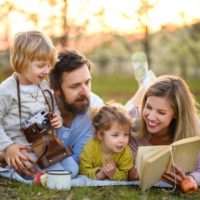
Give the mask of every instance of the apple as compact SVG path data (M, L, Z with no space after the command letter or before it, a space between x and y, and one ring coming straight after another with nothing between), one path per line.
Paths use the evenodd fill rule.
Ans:
M37 185L41 185L41 180L43 175L45 175L45 173L43 172L38 172L35 176L33 180L33 183Z
M192 192L194 192L198 190L198 186L195 180L191 177L186 177L181 181L180 186L181 190L185 193Z

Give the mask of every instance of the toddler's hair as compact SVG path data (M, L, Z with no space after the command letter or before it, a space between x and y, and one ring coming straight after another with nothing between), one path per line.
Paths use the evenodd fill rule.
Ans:
M95 128L96 132L98 131L102 132L111 128L112 124L116 122L120 126L122 126L128 128L130 134L131 128L131 120L130 116L128 112L121 104L115 103L111 102L113 103L107 103L103 106L98 108L94 108L91 112L91 116L93 125Z
M34 60L42 60L49 61L52 66L54 65L57 59L57 53L55 48L51 40L48 36L41 32L36 30L31 30L33 31L29 31L21 32L17 33L14 38L13 43L10 50L11 54L10 60L13 68L16 72L21 73L25 70L26 70L30 63Z

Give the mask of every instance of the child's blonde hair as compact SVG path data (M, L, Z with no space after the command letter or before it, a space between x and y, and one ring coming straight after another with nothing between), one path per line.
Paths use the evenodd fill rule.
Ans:
M54 65L57 59L57 53L55 48L51 40L48 36L43 33L39 31L33 30L34 31L30 31L20 32L15 35L13 43L10 50L11 54L11 59L10 57L12 67L16 72L20 73L27 69L30 63L34 60L45 60L49 61L52 66Z
M131 119L128 112L121 104L115 103L111 102L113 103L108 103L101 107L93 109L90 114L91 114L92 122L96 132L103 132L110 129L112 125L112 124L116 122L120 126L127 128L130 135L131 127Z

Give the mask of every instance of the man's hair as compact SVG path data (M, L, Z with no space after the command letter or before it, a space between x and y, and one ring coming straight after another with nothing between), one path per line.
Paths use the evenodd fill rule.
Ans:
M55 65L54 67L49 74L50 82L51 87L58 89L61 89L62 80L62 76L64 72L70 72L75 70L83 66L83 65L87 65L88 69L91 70L92 66L91 62L84 56L82 55L78 52L73 50L69 51L70 50L66 50L61 52L58 54L58 60Z
M54 65L57 59L57 53L55 48L51 40L48 36L43 33L39 31L33 30L34 31L29 31L21 32L17 33L14 38L13 43L10 50L11 54L10 60L13 68L16 72L20 73L27 69L27 68L32 61L37 60L45 60L49 61L52 66Z

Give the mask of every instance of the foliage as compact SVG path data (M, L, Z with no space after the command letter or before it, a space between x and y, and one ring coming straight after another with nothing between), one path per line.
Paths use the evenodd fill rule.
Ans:
M181 28L172 25L166 26L160 31L153 33L149 35L149 44L151 48L150 54L151 60L151 68L155 71L157 75L166 74L176 74L181 76L185 78L194 77L198 77L200 73L200 60L199 56L200 48L200 24L199 22L190 26L186 25ZM118 73L119 65L123 66L123 74L130 74L128 68L131 64L130 59L132 53L143 50L142 45L144 40L142 35L121 35L116 33L112 33L113 41L109 43L112 45L106 47L102 44L96 48L93 52L90 53L90 59L95 62L99 55L103 52L107 56L106 59L110 58L110 62L109 68L114 67L115 71L104 69L104 72ZM97 66L98 68L98 61ZM108 66L105 67L108 68Z

